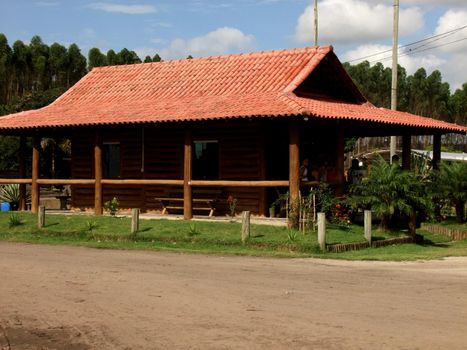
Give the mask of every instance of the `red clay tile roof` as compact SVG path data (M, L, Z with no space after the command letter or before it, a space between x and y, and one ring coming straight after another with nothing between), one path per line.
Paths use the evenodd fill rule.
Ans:
M93 125L147 123L253 117L273 117L307 115L319 118L349 119L435 129L447 132L467 132L464 127L414 115L377 108L367 103L360 104L326 101L296 96L293 92L328 54L332 54L332 46L318 47L203 58L152 63L95 68L74 86L50 105L40 109L13 114L0 118L0 129L21 129Z

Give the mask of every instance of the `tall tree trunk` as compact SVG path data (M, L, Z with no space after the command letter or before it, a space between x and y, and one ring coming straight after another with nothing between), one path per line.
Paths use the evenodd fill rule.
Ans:
M412 209L409 216L408 229L409 233L411 236L415 236L416 234L416 211L413 209Z

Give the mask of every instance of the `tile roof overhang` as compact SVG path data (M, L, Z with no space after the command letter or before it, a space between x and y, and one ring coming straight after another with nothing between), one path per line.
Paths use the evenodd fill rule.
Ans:
M123 124L141 124L165 122L178 122L243 118L305 116L338 120L352 120L425 129L443 133L467 133L465 127L407 113L378 108L367 102L345 72L341 74L345 84L349 85L358 102L298 96L295 92L326 56L338 61L330 46L317 47L181 60L152 63L95 68L53 103L40 109L11 114L0 118L0 131L83 126ZM339 62L335 68L344 71Z

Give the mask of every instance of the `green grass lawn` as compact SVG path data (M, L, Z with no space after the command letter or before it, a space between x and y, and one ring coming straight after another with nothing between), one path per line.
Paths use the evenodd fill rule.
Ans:
M440 258L446 256L467 256L467 241L450 242L443 237L421 232L428 239L424 245L409 244L369 249L343 253L323 253L319 251L316 232L310 232L305 235L280 227L260 225L251 225L251 239L243 245L240 238L241 227L240 223L161 220L140 220L140 231L134 236L130 235L130 218L125 218L104 216L100 217L79 215L47 215L45 228L37 229L37 216L29 213L0 213L0 240L22 242L77 245L99 248L165 250L171 251L264 256L291 257L310 257L385 260L407 260ZM356 225L344 228L334 225L327 225L327 244L363 241L363 227ZM398 236L404 232L382 233L374 231L374 239L381 239ZM11 215L18 215L23 224L17 226L9 227ZM288 238L295 233L295 239Z

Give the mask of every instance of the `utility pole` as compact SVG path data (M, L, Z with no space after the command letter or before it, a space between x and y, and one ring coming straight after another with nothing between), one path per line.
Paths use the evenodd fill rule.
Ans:
M394 0L394 8L393 31L393 39L392 62L392 76L391 99L391 110L397 110L397 98L398 66L398 37L399 15L399 0ZM390 143L390 161L392 164L392 157L396 154L397 138L396 136L391 136Z
M318 46L318 4L318 0L314 0L314 45L317 46Z

